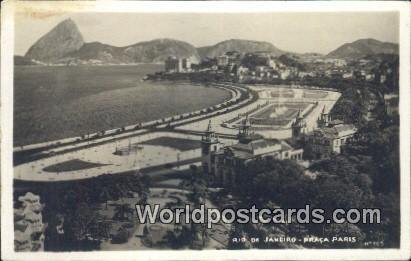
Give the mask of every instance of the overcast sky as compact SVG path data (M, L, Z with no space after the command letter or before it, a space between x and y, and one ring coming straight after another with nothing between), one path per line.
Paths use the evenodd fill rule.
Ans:
M86 13L54 14L50 16L31 16L17 15L15 23L15 54L23 55L35 41L63 20L70 17L76 23L86 42L96 41L117 46L124 46L157 38L172 38L188 42L197 47L216 44L218 42L229 39L246 39L270 42L279 48L288 51L301 53L308 52L328 53L343 44L363 38L373 38L378 40L398 43L399 33L399 23L397 13L354 13L277 13L231 14L207 14L203 13L191 14L173 14L169 13L157 14L122 13Z

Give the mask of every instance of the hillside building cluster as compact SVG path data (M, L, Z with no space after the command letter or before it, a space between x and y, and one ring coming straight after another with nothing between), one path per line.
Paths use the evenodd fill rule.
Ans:
M240 53L236 51L230 51L213 58L206 58L198 63L191 58L178 58L174 56L167 58L165 62L165 72L169 74L171 73L208 72L216 74L222 74L232 80L245 83L287 81L291 81L315 78L341 79L384 83L388 78L396 76L392 68L385 66L375 67L375 62L367 59L361 59L354 61L348 61L344 59L317 57L316 56L299 58L289 55L274 56L268 52Z

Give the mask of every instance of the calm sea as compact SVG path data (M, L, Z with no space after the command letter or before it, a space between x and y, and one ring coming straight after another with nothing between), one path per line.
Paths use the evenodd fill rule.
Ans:
M16 66L14 78L14 145L24 145L76 136L93 132L100 131L166 117L180 113L192 111L216 104L229 97L229 93L219 89L183 84L163 82L145 82L141 81L146 74L162 70L162 65L145 64L133 66L83 66L61 67L26 66Z

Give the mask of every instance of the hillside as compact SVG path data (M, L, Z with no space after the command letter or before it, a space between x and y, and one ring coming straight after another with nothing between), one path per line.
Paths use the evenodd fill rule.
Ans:
M304 64L300 59L300 57L296 55L284 54L277 58L281 63L287 66L292 67L298 68L299 70L304 71L306 70L306 68Z
M385 54L398 54L398 44L391 43L387 42L383 42L373 39L362 39L349 43L344 44L335 50L329 53L326 57L335 58L358 58L363 57L368 55Z
M131 58L135 62L159 62L164 61L167 57L171 56L182 57L191 57L194 61L198 62L200 58L195 47L188 43L181 41L170 39L157 39L155 40L138 43L124 48L124 54Z
M98 42L86 43L78 50L69 54L59 61L65 61L70 60L70 58L78 59L84 61L98 61L102 63L119 64L142 63L153 63L162 62L169 56L183 57L187 58L190 57L195 61L199 61L199 56L195 48L191 45L184 42L171 39L158 39L147 42L137 43L133 45L124 47L116 47Z
M86 43L78 50L65 56L66 58L70 57L71 58L76 58L85 61L94 60L98 60L104 63L126 63L131 62L131 59L124 54L123 48L112 46L98 42L94 42L90 43Z
M256 41L236 39L233 39L225 41L216 44L216 45L197 48L199 54L202 59L208 57L212 58L223 54L229 51L237 51L241 53L258 52L267 52L272 53L273 56L278 56L286 52L279 49L272 44L267 42Z

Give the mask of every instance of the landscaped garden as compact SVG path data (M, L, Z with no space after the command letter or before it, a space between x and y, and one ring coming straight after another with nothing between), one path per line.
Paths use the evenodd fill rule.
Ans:
M77 159L73 159L45 167L43 170L49 172L64 172L81 170L86 169L99 167L107 165L108 164L103 164L90 162L84 161Z
M202 143L198 140L194 140L181 138L171 137L160 137L153 139L142 142L141 144L145 145L162 146L168 147L182 151L186 151L200 148L201 144Z
M294 91L291 89L275 89L277 90L273 90L270 92L270 96L273 98L281 97L286 98L293 98L294 96Z
M313 90L304 90L303 96L304 98L317 99L322 99L328 96L328 92L327 91Z
M297 116L298 110L304 111L310 103L283 103L285 104L272 105L265 108L254 114L250 118L250 123L257 125L270 125L283 126L287 124Z

